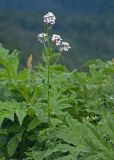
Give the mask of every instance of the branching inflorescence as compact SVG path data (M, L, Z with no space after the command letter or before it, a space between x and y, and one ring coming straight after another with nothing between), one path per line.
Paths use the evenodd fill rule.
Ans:
M43 44L44 44L49 41L53 42L55 45L56 46L57 46L60 52L67 51L69 51L70 48L71 50L71 48L68 42L64 42L61 37L61 36L57 34L53 34L50 38L49 33L49 32L52 27L55 23L56 18L53 13L49 12L47 14L43 16L43 21L45 25L46 29L46 33L42 33L38 34L38 42L42 43Z

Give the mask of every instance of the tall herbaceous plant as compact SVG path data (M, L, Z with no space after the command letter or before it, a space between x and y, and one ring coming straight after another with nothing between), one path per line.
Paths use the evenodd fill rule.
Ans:
M50 103L51 96L50 95L50 77L51 75L50 70L50 66L55 65L58 61L60 57L63 52L68 52L71 47L70 48L69 43L63 41L63 40L60 35L56 34L53 34L52 36L52 30L54 23L55 25L56 18L53 13L49 12L45 15L44 15L43 19L44 25L44 32L40 33L39 35L38 33L38 42L39 42L43 44L44 48L43 56L42 56L45 63L46 63L47 70L48 86L48 90L47 88L48 92L48 122L50 127L51 125L51 107L52 107Z

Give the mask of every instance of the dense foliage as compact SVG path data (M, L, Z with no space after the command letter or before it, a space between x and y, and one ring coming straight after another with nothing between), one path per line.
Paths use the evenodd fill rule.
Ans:
M0 160L75 160L113 160L114 156L114 77L114 59L111 61L104 62L100 60L92 61L88 61L85 65L89 70L85 72L81 72L77 70L69 71L65 66L58 64L59 58L71 49L70 45L59 35L52 33L52 28L56 21L56 16L51 12L49 12L43 16L44 27L44 31L38 34L38 42L42 44L44 48L42 54L42 62L33 68L33 58L32 53L27 61L27 66L22 69L19 69L19 53L16 49L11 53L0 45Z
M33 69L28 62L28 68L25 68L19 71L18 67L19 63L18 52L16 51L10 54L9 51L0 46L0 160L4 160L15 159L20 160L24 159L37 160L89 160L93 159L96 160L113 160L114 156L114 83L114 63L110 61L104 62L100 60L90 61L85 65L90 67L89 68L88 72L80 72L76 70L69 72L64 66L57 64L51 65L47 68L46 60L43 56L43 62Z

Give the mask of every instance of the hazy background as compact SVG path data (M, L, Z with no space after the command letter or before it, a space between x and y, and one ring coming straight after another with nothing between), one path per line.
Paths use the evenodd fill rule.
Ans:
M2 43L4 47L8 48L12 51L13 49L17 49L22 52L20 54L21 62L22 66L27 64L26 63L27 58L32 52L33 56L33 60L34 64L37 64L41 56L41 47L39 43L37 43L37 34L43 31L43 27L42 16L49 11L53 12L57 18L56 23L54 27L54 33L59 34L67 41L71 44L72 49L69 53L65 53L62 57L62 63L67 65L70 69L77 68L82 68L83 63L87 60L90 59L100 58L106 60L110 59L114 57L114 0L0 0L0 43Z

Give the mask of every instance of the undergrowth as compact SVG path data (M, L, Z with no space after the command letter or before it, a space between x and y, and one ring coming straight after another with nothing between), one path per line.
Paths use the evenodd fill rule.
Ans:
M42 54L42 63L32 68L32 56L29 57L27 65L29 67L19 70L19 65L18 50L11 53L0 45L0 160L75 160L114 160L114 63L111 61L104 62L100 60L90 61L86 63L88 70L87 72L80 72L74 69L71 73L65 66L58 64L58 60L63 53L63 51L67 51L71 48L67 42L62 42L62 40L59 36L54 34L51 40L50 32L55 21L47 21L44 16L44 22L46 23L45 28L46 33L39 34L38 39L44 46L44 50ZM54 42L57 48L53 48Z

